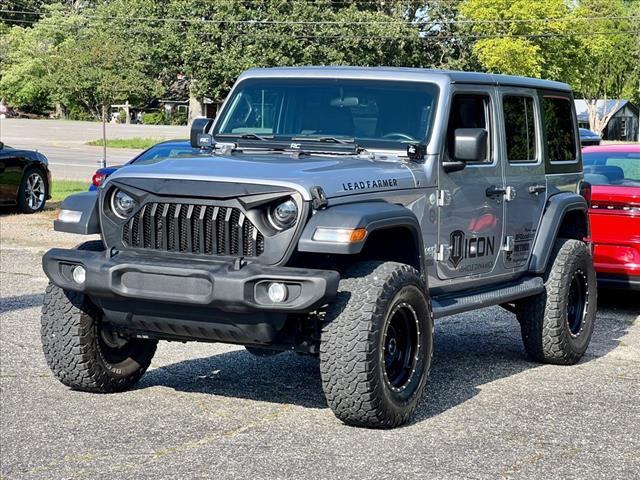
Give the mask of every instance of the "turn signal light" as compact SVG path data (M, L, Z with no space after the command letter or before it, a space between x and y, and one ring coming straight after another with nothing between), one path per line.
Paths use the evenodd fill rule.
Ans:
M340 243L354 243L359 242L365 239L367 235L367 230L363 228L351 229L338 228L318 227L313 234L313 241Z

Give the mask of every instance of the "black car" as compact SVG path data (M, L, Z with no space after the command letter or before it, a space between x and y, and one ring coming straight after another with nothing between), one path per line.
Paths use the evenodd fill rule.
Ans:
M22 213L36 213L44 208L46 200L50 198L51 175L48 166L48 159L41 153L36 151L12 148L0 142L0 206L17 206Z

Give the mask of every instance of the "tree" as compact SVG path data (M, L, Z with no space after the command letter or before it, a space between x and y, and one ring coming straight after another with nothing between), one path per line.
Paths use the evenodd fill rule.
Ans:
M579 70L574 82L574 88L586 99L590 129L600 134L619 108L622 97L631 98L637 97L640 86L640 50L638 36L639 24L638 19L631 19L633 11L638 15L638 2L629 5L619 0L583 0L575 12L575 29L581 33L579 40L580 64L585 67ZM608 17L599 21L595 29L593 25L592 17ZM616 100L608 105L607 100Z
M190 83L190 93L192 97L206 96L217 101L222 100L239 74L248 68L257 67L304 65L384 65L417 66L422 64L423 44L417 27L409 23L404 16L406 12L395 3L388 8L371 8L372 2L334 2L330 0L318 0L314 2L291 2L284 0L260 0L249 2L238 0L173 0L171 8L171 17L193 19L178 26L184 33L181 56L185 73Z
M527 0L465 0L460 8L460 19L469 22L466 33L475 37L473 49L474 54L483 68L491 72L547 78L566 81L572 79L575 74L576 64L576 39L569 34L572 28L568 3L563 0L538 0L534 2Z
M0 58L3 67L0 73L0 96L6 96L13 106L32 112L40 113L51 107L53 100L52 94L56 86L52 76L54 72L54 65L52 59L60 45L68 41L75 36L83 24L82 19L75 15L68 15L66 11L59 9L55 9L32 28L16 26L12 28L0 38Z

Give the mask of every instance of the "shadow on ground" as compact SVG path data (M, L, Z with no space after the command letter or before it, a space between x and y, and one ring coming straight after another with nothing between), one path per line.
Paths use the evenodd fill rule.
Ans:
M4 313L9 312L22 310L33 307L42 305L43 299L43 294L28 294L24 295L2 297L0 304L0 313Z
M485 311L482 319L475 319L480 313L473 313L442 320L436 323L434 360L427 390L413 421L419 421L439 414L463 403L477 394L480 386L501 379L513 376L541 365L527 360L521 343L519 326L513 315L498 308ZM327 408L320 382L317 359L287 353L267 358L256 358L243 349L209 357L185 361L161 367L147 373L137 388L163 386L186 392L196 392L277 403L288 403L310 408ZM631 294L605 292L602 297L598 320L590 349L582 360L582 364L605 355L616 347L638 315L638 308ZM611 310L615 310L618 320L612 319Z

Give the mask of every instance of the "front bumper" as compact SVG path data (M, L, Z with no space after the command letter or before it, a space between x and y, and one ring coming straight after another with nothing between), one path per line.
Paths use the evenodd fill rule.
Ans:
M242 265L238 262L226 262L194 259L185 261L161 257L119 252L112 256L105 252L59 249L51 249L43 256L43 269L53 283L64 289L84 292L97 303L131 301L143 303L153 302L185 307L209 308L229 312L243 313L258 312L308 312L332 300L336 294L340 275L334 271L269 266L253 263ZM286 284L289 293L286 300L280 303L272 303L267 296L268 284L275 281ZM85 281L81 284L74 282L72 274L73 268L80 265L86 270Z

